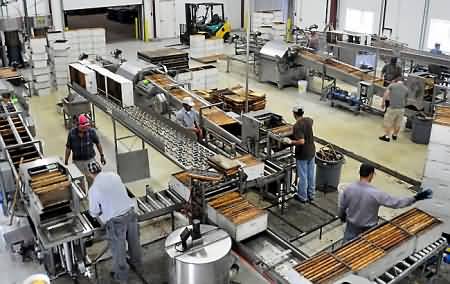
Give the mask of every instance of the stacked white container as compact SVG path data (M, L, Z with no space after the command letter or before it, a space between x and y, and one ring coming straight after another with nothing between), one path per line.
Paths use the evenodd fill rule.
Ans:
M205 36L203 35L191 35L190 38L190 54L191 58L198 58L205 57L206 51L206 43Z
M184 83L189 83L192 90L203 90L208 89L217 88L217 83L218 71L216 67L212 65L206 65L199 67L191 68L185 72L178 74L177 80L180 79Z
M224 44L223 39L219 38L211 38L207 39L202 35L190 35L190 58L201 58L220 55L224 53L224 48L225 48Z
M31 69L32 79L32 90L33 94L38 95L42 95L49 94L50 90L50 80L51 82L50 73L50 68L48 65L47 42L47 38L34 38L30 40L30 54L32 70Z
M49 52L50 64L52 72L52 81L54 87L57 88L66 87L68 80L68 69L67 67L71 61L69 61L70 49L70 43L66 40L55 40L49 48Z
M102 56L106 55L106 38L105 29L101 28L94 28L90 29L85 29L69 30L64 33L65 39L69 41L70 46L69 61L72 62L77 60L82 53L89 55L98 55Z
M284 40L286 36L286 25L284 21L283 12L281 11L264 11L262 12L257 12L253 13L252 23L251 28L252 26L252 31L257 32L261 32L261 38L268 40Z
M208 65L203 67L204 71L205 81L205 89L210 89L217 88L218 86L218 79L217 81L218 75L218 71L216 67L211 65Z

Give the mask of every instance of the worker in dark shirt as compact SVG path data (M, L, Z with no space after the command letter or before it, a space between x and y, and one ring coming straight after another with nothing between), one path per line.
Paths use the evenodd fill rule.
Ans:
M96 131L90 127L89 119L84 115L80 115L78 118L78 124L76 128L71 129L68 135L65 154L65 162L66 166L72 153L72 161L86 177L89 187L92 183L92 180L89 175L88 166L89 163L95 160L95 155L94 145L96 146L100 156L101 163L105 166L106 162L104 155L103 150L98 137Z
M403 72L401 66L397 65L397 61L398 61L397 57L393 57L390 59L390 63L385 65L382 70L382 74L384 79L384 86L388 86L395 79L403 76Z
M305 117L303 108L298 106L293 108L293 113L296 120L294 127L294 139L286 142L289 144L295 146L295 153L297 173L297 177L299 178L298 187L298 191L296 199L303 203L314 200L315 190L315 156L316 152L314 140L313 125L313 121L311 118Z
M308 37L308 48L312 49L314 52L318 52L320 49L320 36L317 30L312 28L311 33Z

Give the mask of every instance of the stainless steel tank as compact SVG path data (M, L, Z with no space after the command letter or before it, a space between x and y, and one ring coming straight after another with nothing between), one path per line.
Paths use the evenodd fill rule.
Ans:
M165 244L165 248L169 258L169 284L229 284L229 273L232 261L231 252L232 241L229 235L223 230L213 226L207 225L201 225L200 230L202 237L186 250L182 252L180 234L187 228L192 229L192 226L180 228L176 230L167 237Z

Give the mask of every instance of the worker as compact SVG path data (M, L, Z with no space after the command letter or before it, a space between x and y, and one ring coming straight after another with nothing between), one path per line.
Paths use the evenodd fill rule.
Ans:
M430 52L435 55L442 55L443 53L441 49L441 47L440 43L435 43L435 47L433 49L432 48Z
M344 236L344 243L349 241L368 230L372 228L378 224L378 211L381 206L396 209L407 207L418 201L428 199L432 197L432 191L428 189L418 193L413 197L397 198L376 189L371 183L375 175L375 170L373 166L368 164L361 164L359 172L360 176L360 180L346 187L341 194L338 209L338 215L342 222L346 222L346 226Z
M295 198L303 203L314 201L315 189L315 153L316 155L313 128L313 119L304 116L304 111L303 107L297 106L293 108L293 114L296 121L294 128L293 140L287 140L286 143L295 146L295 153L297 173L297 177L299 178L298 187L298 192Z
M127 283L128 277L129 267L127 263L127 255L126 248L127 242L130 259L130 264L136 269L142 268L140 242L137 215L134 210L135 204L133 200L128 196L126 188L121 179L116 173L110 172L103 172L99 163L94 160L88 163L89 174L93 180L93 183L89 190L88 196L89 206L89 212L91 216L98 218L101 223L105 225L106 235L111 252L112 258L112 269L111 276L113 280L122 283Z
M401 129L402 124L405 113L405 108L407 101L409 90L405 85L402 78L400 77L393 80L393 83L390 84L384 93L382 105L383 109L387 107L387 109L384 115L384 128L385 132L383 136L379 137L379 139L386 142L390 142L391 134L394 141L398 139L398 135Z
M311 32L311 33L308 37L308 48L312 49L313 51L318 52L320 49L320 36L316 29L312 29Z
M385 87L389 85L395 78L401 77L403 72L401 66L397 65L397 61L398 61L397 57L393 57L390 59L390 63L385 65L382 70L382 74L384 79L384 85Z
M95 159L96 153L95 155L94 143L100 155L101 164L105 165L106 162L102 146L95 130L91 128L89 120L85 115L82 114L78 116L77 126L69 131L66 145L65 158L65 165L67 165L71 154L73 162L86 177L89 186L93 183L89 176L88 168L88 164Z
M187 97L183 99L182 103L183 107L176 114L176 119L179 124L185 128L191 130L196 133L199 139L201 139L203 134L201 129L199 126L199 121L197 113L195 113L192 109L194 105L194 101L191 97Z

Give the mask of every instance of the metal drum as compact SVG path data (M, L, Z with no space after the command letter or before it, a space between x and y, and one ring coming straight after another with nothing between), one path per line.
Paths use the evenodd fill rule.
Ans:
M166 252L169 257L169 284L229 284L230 278L229 274L232 260L231 255L231 250L232 242L230 236L223 230L213 226L207 225L200 225L201 238L193 243L183 252L180 235L186 228L192 229L192 226L180 228L175 231L166 239L165 246Z

